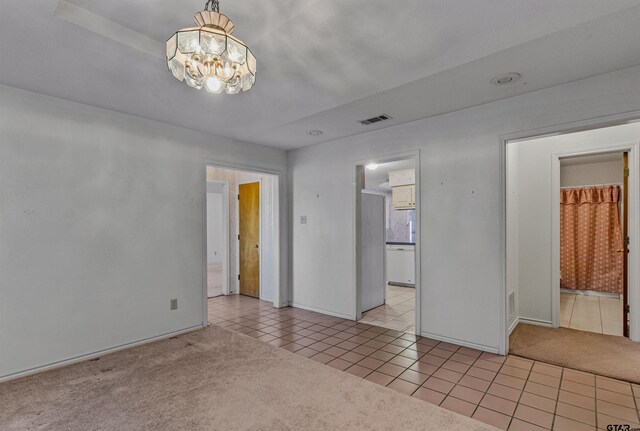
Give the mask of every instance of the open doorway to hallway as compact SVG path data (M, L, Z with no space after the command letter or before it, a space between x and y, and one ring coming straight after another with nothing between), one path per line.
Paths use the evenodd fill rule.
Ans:
M506 297L509 334L509 353L537 360L541 360L613 377L624 378L637 372L640 366L640 327L637 313L640 307L640 293L637 251L640 229L638 213L640 122L618 125L507 142L506 195L507 230L506 235ZM615 352L616 365L608 358Z
M356 167L360 177L358 222L360 231L360 300L361 322L409 333L416 333L416 249L417 235L415 162L414 158L378 160Z
M207 189L206 240L207 269L206 278L206 296L210 298L222 295L245 295L276 303L279 299L279 190L279 176L273 174L212 166L206 166Z

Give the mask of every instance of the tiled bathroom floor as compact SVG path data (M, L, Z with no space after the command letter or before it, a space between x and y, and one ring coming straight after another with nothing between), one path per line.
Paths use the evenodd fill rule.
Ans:
M413 334L415 331L415 288L387 285L386 289L386 303L364 313L360 322Z
M591 374L512 356L504 357L402 332L293 308L276 309L268 302L237 295L209 299L209 322L242 333L354 375L506 430L555 430L559 431L606 430L608 424L629 424L630 428L639 427L640 386Z
M622 318L623 308L622 299L615 298L568 293L561 293L561 321L560 326L572 329L575 329L603 334L622 336L623 332Z

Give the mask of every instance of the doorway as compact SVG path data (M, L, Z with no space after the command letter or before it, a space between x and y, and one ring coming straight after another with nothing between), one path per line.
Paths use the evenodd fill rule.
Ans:
M640 244L639 181L640 122L626 122L568 132L506 141L506 311L508 328L506 340L509 354L621 379L636 375L640 362L637 343L640 339L640 320L637 313L640 309L639 263L636 246ZM596 164L614 164L613 177L596 177L605 170ZM601 233L590 224L605 224ZM611 352L616 352L616 364L611 363Z
M241 295L271 302L278 307L280 303L280 194L280 174L208 165L206 169L207 198L206 213L206 243L207 269L205 277L205 290L207 298L219 295Z
M594 155L576 155L560 159L560 222L560 327L617 336L628 336L628 322L624 306L628 304L627 273L627 257L628 249L624 239L628 237L627 225L628 211L628 152L616 152Z
M522 324L600 332L602 337L627 336L633 341L640 341L640 321L636 313L640 308L640 295L637 250L640 227L638 220L639 160L640 122L627 123L506 141L506 310L508 335ZM561 238L570 230L561 225L561 208L577 196L584 201L591 194L598 194L619 202L609 204L611 212L617 212L620 222L617 227L610 223L608 229L618 228L618 233L596 240L596 234L578 235L563 242ZM588 259L577 256L597 252L600 260L608 261L606 271L594 264L588 269ZM596 166L608 164L614 167L614 177L598 177ZM577 254L569 249L581 240L594 245ZM574 259L568 266L560 263L564 259ZM586 283L584 274L591 274L592 279ZM537 333L552 334L537 329ZM576 284L579 277L581 285Z
M356 319L363 323L401 332L419 333L419 287L416 264L419 252L418 215L419 210L417 189L418 185L416 166L417 155L382 157L356 165L356 230L357 234L356 251L357 258Z

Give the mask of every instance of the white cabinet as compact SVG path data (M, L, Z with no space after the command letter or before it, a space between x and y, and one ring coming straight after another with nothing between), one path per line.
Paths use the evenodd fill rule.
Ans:
M389 187L395 187L415 184L415 172L412 168L407 170L389 172Z
M393 207L396 209L415 209L415 185L407 185L401 186L393 187L392 191L393 203Z
M387 271L387 280L389 284L411 285L411 286L415 285L415 245L387 245L386 261Z
M410 170L405 170L389 172L389 184L392 189L393 205L394 209L403 210L415 209L416 196L415 189L415 170L409 169Z

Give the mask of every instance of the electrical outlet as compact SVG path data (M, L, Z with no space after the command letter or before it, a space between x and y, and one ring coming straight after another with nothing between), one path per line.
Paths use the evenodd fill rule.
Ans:
M300 216L300 223L303 224L307 224L307 216Z
M176 299L171 299L170 302L170 310L176 310L178 307L178 300Z

